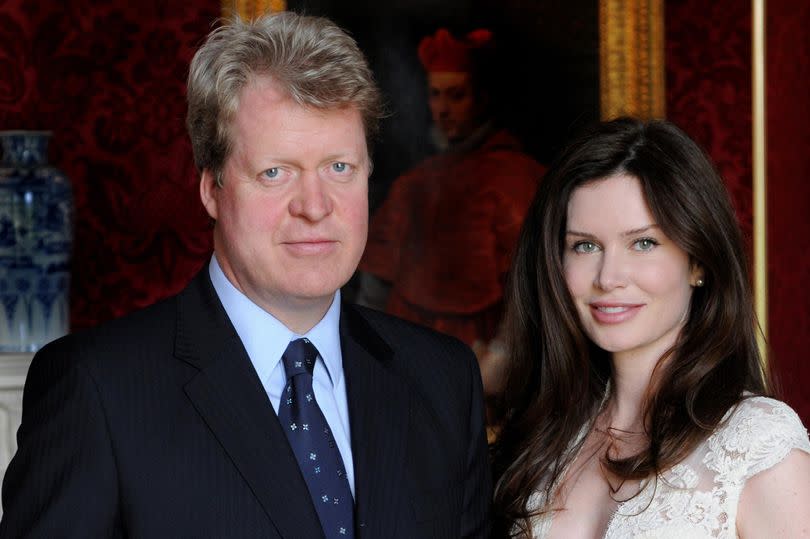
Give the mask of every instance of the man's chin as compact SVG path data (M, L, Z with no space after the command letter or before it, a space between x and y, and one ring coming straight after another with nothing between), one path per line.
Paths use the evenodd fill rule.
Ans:
M445 139L451 143L460 139L458 130L452 128L449 129L444 129L441 131Z
M296 287L289 290L287 294L291 301L303 305L319 304L323 302L330 303L336 291L340 289L344 283L336 280L332 282L314 282L310 283L302 282Z

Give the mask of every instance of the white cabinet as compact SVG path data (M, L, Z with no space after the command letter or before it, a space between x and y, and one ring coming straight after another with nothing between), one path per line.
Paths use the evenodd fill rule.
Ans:
M16 433L21 421L23 389L26 375L34 354L0 353L0 480L4 475L7 467L17 448L16 439Z

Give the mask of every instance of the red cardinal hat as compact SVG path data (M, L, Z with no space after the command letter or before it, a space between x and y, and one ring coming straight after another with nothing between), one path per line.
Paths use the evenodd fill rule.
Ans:
M433 36L428 36L422 39L418 47L418 56L423 66L427 72L469 72L471 68L471 51L485 45L491 41L493 33L485 29L478 29L468 33L462 40L456 39L446 28L439 28Z

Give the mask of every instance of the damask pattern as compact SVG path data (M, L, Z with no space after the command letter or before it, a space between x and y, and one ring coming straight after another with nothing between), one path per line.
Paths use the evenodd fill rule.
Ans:
M53 131L50 160L72 180L76 203L75 248L72 267L71 316L73 329L91 326L149 304L179 289L205 261L211 249L209 221L199 201L196 174L184 125L186 79L190 58L221 12L218 0L199 1L196 5L174 1L125 2L118 0L101 3L84 0L42 3L25 0L0 0L0 125L0 129L45 129Z
M204 263L211 248L209 223L197 199L197 179L183 125L185 110L184 81L191 56L220 13L220 0L189 2L150 0L141 2L74 0L66 3L0 0L0 129L49 129L54 131L50 161L63 170L73 182L77 206L71 309L73 329L87 327L133 310L176 291ZM771 280L770 317L772 356L782 374L788 400L807 421L810 416L810 397L802 390L810 376L810 367L795 350L803 350L810 337L810 315L806 284L810 278L810 222L803 217L810 194L810 160L806 157L810 136L806 90L810 81L808 27L810 23L810 5L784 0L768 1L768 125ZM752 226L751 177L750 4L734 1L667 0L666 6L667 115L707 148L731 189L744 228L749 234Z
M807 150L810 145L810 101L806 92L810 83L810 35L806 30L810 22L810 4L785 0L775 0L767 2L766 13L767 150L769 360L778 376L783 395L805 421L810 421L810 396L805 389L810 378L810 366L799 351L806 349L810 336L810 312L806 307L810 297L806 284L810 278L810 221L806 216L810 195L810 160ZM706 147L730 189L745 234L750 246L753 221L752 195L751 8L749 3L726 0L706 3L695 0L666 1L666 62L668 116Z
M806 424L810 422L810 393L807 388L810 377L810 366L805 351L810 341L810 287L810 220L807 216L810 202L810 119L810 31L810 3L787 0L767 0L766 94L767 123L768 233L769 310L771 358L780 373L785 398L802 416Z
M666 81L667 117L682 128L707 150L729 188L746 238L750 241L753 221L752 193L751 44L751 12L749 3L730 0L706 3L700 0L680 0L665 2Z

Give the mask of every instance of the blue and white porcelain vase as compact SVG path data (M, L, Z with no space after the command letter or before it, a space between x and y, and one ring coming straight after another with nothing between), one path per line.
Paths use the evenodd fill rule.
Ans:
M70 183L63 173L48 164L48 144L51 133L39 131L0 131L3 158L0 162L0 352L34 352L48 342L67 333L69 329L69 271L72 237L73 200Z

